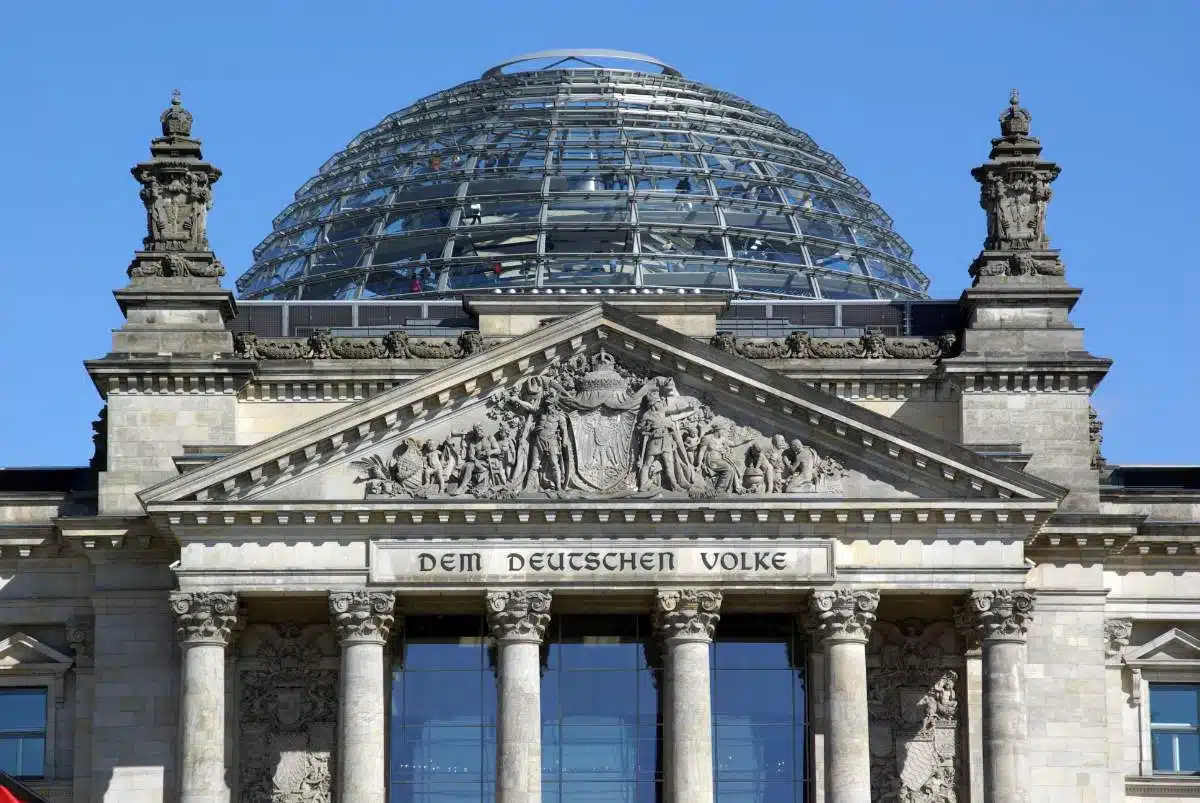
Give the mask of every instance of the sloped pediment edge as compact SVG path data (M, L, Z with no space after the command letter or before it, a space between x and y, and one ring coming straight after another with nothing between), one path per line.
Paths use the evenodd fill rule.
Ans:
M1126 652L1123 659L1125 663L1134 666L1150 664L1170 665L1181 662L1200 662L1200 640L1179 628L1172 627L1153 639L1137 648Z
M10 671L34 668L41 669L50 669L61 666L63 672L74 663L72 658L44 644L35 638L22 632L18 632L0 641L0 671Z
M383 394L279 434L206 467L147 489L139 495L144 504L184 501L242 501L315 470L365 454L399 438L398 434L477 403L499 387L509 387L551 364L584 352L599 340L610 351L635 355L639 362L686 374L696 383L759 406L763 415L804 420L807 427L819 429L825 442L847 439L847 447L872 450L880 459L895 464L897 472L926 471L947 483L963 483L964 494L999 499L1053 500L1064 495L1061 488L981 457L966 449L821 392L741 358L727 354L640 317L606 305L599 305Z

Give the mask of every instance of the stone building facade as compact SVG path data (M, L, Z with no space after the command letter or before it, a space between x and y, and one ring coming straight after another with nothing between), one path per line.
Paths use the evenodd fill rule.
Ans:
M475 329L438 342L407 334L266 338L233 324L247 310L219 283L224 270L209 248L204 225L219 171L206 162L177 99L136 176L147 206L147 235L115 297L125 317L108 354L85 363L103 402L91 468L12 471L0 477L0 695L0 711L33 711L16 730L0 721L4 755L48 801L150 803L602 800L994 803L1164 801L1200 796L1198 723L1162 720L1194 699L1200 679L1200 612L1192 585L1200 576L1196 485L1147 469L1105 465L1090 396L1111 363L1089 353L1069 314L1079 295L1045 233L1046 206L1058 167L1046 160L1014 95L988 160L977 170L988 229L951 336L737 337L720 329L727 294L606 295L464 293L460 300ZM647 677L647 745L621 742L611 755L650 751L588 792L569 778L564 695L568 658L632 639ZM423 644L480 647L484 723L463 737L485 753L466 783L417 781L404 744L433 744L429 714L400 726L398 692ZM763 692L761 719L737 714L755 695L726 694L722 644L759 643L764 622L785 623L786 683L803 683L803 697ZM777 779L761 756L792 738ZM574 728L624 704L596 689L598 707ZM636 623L613 636L604 620Z

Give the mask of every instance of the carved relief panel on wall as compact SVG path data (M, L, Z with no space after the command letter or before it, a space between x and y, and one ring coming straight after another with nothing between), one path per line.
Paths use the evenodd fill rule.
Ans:
M242 638L238 670L238 802L243 803L328 803L331 799L331 772L336 742L338 652L331 629L327 625L257 624L249 626Z
M926 622L909 619L897 623L877 622L872 632L868 662L868 681L872 800L878 803L954 803L959 799L960 776L959 740L961 680L963 675L952 622Z

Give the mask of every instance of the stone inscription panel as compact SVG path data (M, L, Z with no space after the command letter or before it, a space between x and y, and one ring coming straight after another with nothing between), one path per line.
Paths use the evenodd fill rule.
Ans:
M555 586L648 585L689 583L736 584L777 584L801 581L828 581L833 579L832 545L824 541L755 542L688 542L684 545L610 540L580 540L545 542L515 541L501 543L477 541L379 541L372 544L370 581L377 583L423 586L551 585Z

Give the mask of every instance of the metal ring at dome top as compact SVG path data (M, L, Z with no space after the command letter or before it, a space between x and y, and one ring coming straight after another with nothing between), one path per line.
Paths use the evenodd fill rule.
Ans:
M483 73L482 78L494 78L504 75L504 68L520 63L542 59L577 60L585 63L590 58L614 59L646 63L662 68L662 74L682 78L682 73L671 65L650 56L633 52L603 49L560 49L543 51L520 56L492 67ZM602 70L600 65L588 65Z

